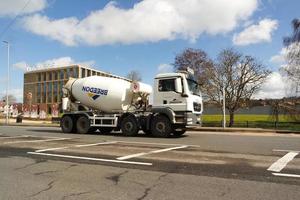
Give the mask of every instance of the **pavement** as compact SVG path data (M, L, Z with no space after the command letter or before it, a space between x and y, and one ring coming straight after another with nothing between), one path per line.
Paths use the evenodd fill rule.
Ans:
M118 132L104 135L99 133L82 135L76 134L62 134L58 127L42 127L0 126L0 189L1 199L143 199L283 199L299 199L300 191L300 135L294 134L285 134L250 132L210 132L188 131L186 135L176 138L156 138L148 137L142 134L136 137L124 137Z

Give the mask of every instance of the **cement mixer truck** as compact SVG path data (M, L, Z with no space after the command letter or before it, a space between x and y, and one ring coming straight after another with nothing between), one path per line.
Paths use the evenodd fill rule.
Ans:
M102 76L93 76L75 79L70 78L63 88L63 94L62 105L64 112L60 122L61 128L64 133L80 133L82 134L99 130L102 133L109 133L114 130L121 131L124 136L136 136L141 129L145 134L152 135L156 137L169 137L170 135L179 136L185 133L187 126L197 126L201 125L201 116L203 109L202 97L197 83L192 72L183 72L158 74L155 78L153 88L149 85L139 82L133 81L117 76L106 77ZM152 93L153 100L153 104L149 105L149 97Z

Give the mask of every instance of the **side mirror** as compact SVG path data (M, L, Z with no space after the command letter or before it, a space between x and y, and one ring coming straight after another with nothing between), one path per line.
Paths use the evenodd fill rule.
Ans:
M181 83L181 78L177 78L175 81L176 85L175 83L175 92L178 93L183 93L182 82Z

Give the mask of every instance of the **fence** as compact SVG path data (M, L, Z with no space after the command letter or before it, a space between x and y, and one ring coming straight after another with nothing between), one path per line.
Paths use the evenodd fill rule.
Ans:
M257 128L274 129L291 130L296 131L300 131L300 122L279 122L273 121L275 122L269 121L239 121L234 123L233 127L253 128ZM222 127L222 121L214 121L206 122L204 121L202 125L204 127ZM229 123L230 122L226 122L227 126Z

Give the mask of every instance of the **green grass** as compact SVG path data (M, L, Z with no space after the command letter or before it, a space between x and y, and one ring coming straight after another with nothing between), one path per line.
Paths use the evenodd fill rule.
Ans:
M234 126L232 127L242 127L257 128L278 129L291 130L296 131L300 131L300 124L298 121L298 123L294 121L288 117L284 115L280 115L279 118L279 122L275 123L275 119L268 115L242 115L238 114L240 115L235 115L234 122ZM206 127L221 127L221 122L224 116L220 115L204 115L202 116L203 126ZM229 122L229 115L226 115L227 126Z
M272 117L268 115L245 115L239 114L234 116L234 121L237 122L246 122L244 121L252 122L256 122L260 121L267 122L274 122L275 120L276 119L272 119ZM211 122L220 121L224 118L223 117L222 115L203 115L202 118L203 122ZM287 116L283 115L279 115L279 122L293 122L293 120L289 119ZM229 115L226 115L226 121L229 121Z

